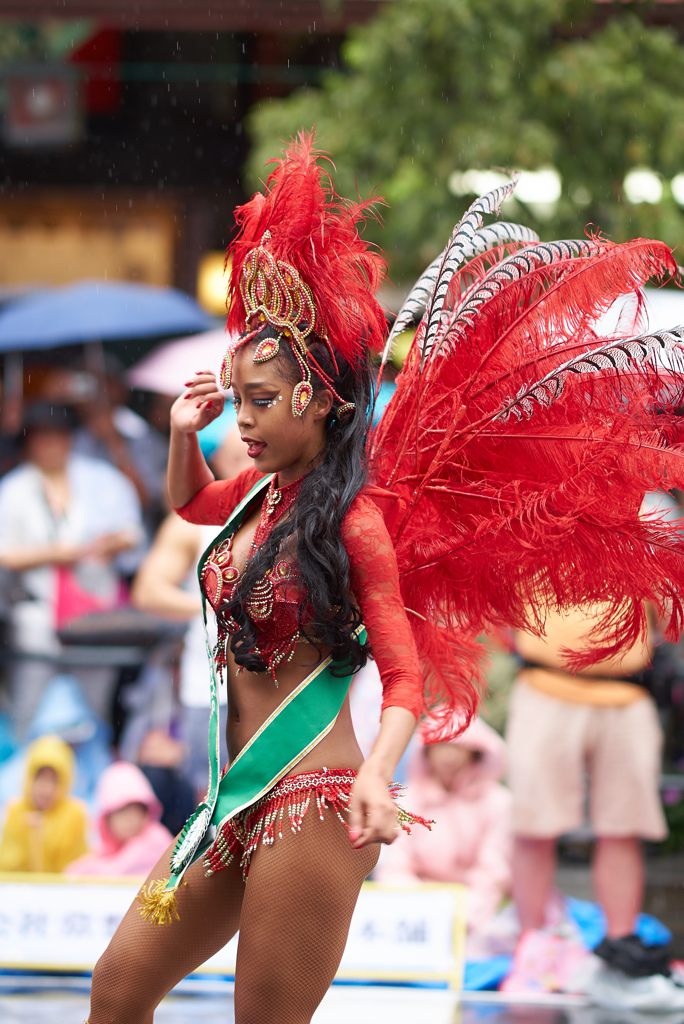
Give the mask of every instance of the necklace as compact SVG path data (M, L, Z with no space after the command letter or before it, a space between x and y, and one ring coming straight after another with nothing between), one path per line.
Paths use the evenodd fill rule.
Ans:
M262 505L260 518L251 544L250 555L263 543L271 532L277 521L286 513L296 500L304 478L302 477L281 488L275 487L275 476L268 489Z

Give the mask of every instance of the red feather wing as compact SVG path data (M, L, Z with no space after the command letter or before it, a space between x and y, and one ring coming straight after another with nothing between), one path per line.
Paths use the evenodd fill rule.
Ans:
M594 238L587 243L542 243L546 253L535 256L533 247L497 262L446 311L426 361L419 330L389 406L373 440L373 467L378 483L396 489L409 509L398 532L397 549L405 604L430 622L467 636L499 624L539 631L547 608L592 603L605 608L592 650L578 653L575 665L629 647L645 628L644 601L652 601L666 618L671 636L681 628L684 615L684 539L672 524L646 520L639 514L645 492L684 484L683 450L671 442L682 438L681 421L661 406L664 387L670 396L684 393L680 377L657 366L644 338L607 343L592 332L591 325L620 295L638 290L651 277L674 273L672 254L662 243L639 239L621 246ZM464 679L479 668L466 644L455 656L448 674L436 672L432 698L441 709L463 707ZM681 352L683 333L670 332L670 348ZM425 654L439 644L425 635Z

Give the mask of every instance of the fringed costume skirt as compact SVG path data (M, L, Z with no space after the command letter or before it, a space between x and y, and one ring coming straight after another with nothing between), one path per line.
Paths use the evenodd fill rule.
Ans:
M212 845L205 855L204 862L208 875L220 871L238 859L245 880L248 876L251 859L259 844L272 845L276 839L282 839L284 829L296 834L301 830L302 822L314 801L319 820L324 820L325 813L333 813L348 830L349 801L357 772L351 769L324 769L286 776L277 783L266 795L222 825ZM409 833L412 824L422 824L429 828L431 823L419 816L411 814L397 805L397 819L400 827ZM392 785L389 790L395 802L401 789L400 785Z

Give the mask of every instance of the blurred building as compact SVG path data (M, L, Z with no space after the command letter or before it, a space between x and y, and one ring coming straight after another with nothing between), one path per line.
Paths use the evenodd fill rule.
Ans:
M4 0L0 7L0 291L35 284L56 284L84 277L108 277L161 285L174 284L195 295L201 255L224 250L231 230L234 206L244 198L241 177L247 143L242 121L257 100L284 95L303 85L315 85L324 69L337 66L343 34L352 25L369 19L390 0L106 0ZM648 20L684 31L684 1L662 0L649 6ZM625 4L595 0L593 15L577 22L574 30L581 35Z
M174 284L195 294L200 257L208 251L224 249L233 224L232 210L243 198L240 176L246 150L243 117L255 101L316 82L324 68L336 66L342 37L349 25L372 16L384 0L248 0L147 0L143 4L117 0L9 0L0 7L0 287L61 283L83 277L118 278L159 285Z

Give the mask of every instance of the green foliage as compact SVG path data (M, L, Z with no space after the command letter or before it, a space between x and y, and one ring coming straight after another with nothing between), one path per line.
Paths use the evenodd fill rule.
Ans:
M636 234L653 234L675 245L684 239L684 218L666 188L660 206L625 204L621 187L627 169L641 165L652 167L667 180L684 168L684 49L669 29L647 27L628 9L591 34L575 38L572 26L586 21L597 9L587 0L394 0L371 23L352 29L344 46L342 71L326 71L319 88L300 90L286 99L265 102L251 112L248 125L254 144L247 171L251 186L264 176L263 166L296 131L316 125L320 145L335 156L337 189L345 195L379 189L390 204L384 213L385 229L373 225L367 233L386 250L394 279L413 279L442 246L469 199L452 195L447 184L453 171L472 167L535 168L553 164L562 175L563 195L551 220L537 221L532 209L505 212L535 226L545 238L582 234L590 221L618 240Z
M86 19L63 20L43 20L34 22L4 21L0 33L0 62L8 62L61 60L88 39L94 32L93 22Z
M578 212L571 198L579 188L587 188L593 200L582 214L618 240L635 235L655 235L674 245L684 240L684 220L666 185L663 200L659 205L625 203L621 187L628 169L645 164L661 174L666 181L684 169L684 95L681 84L684 74L684 49L670 30L647 28L631 13L611 20L603 30L586 39L575 40L553 49L535 83L535 92L558 139L554 162L562 174L565 198L560 205L558 221L563 231L578 229Z

